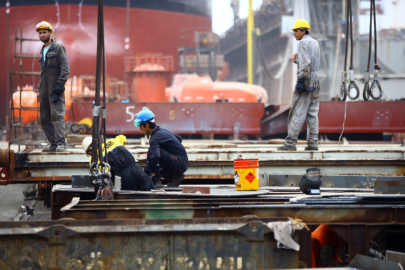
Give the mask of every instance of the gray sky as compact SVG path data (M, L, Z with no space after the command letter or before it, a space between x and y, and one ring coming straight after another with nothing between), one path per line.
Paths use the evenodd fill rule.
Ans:
M231 0L212 0L212 26L213 32L219 35L223 34L227 30L233 25L234 16L233 15L233 11L230 5ZM246 18L248 14L248 0L240 0L239 13L239 17L242 19ZM261 0L253 0L252 4L254 10L257 10L261 5L263 1Z

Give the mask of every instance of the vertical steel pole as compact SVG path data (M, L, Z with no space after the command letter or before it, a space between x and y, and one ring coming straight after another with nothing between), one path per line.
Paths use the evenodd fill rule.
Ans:
M249 0L249 13L247 23L247 59L248 83L251 84L253 83L253 41L252 37L254 26L254 16L252 6L252 0Z

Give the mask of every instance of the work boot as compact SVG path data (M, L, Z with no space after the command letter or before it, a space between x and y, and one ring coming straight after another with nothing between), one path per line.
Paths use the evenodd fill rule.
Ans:
M56 152L56 150L57 146L55 145L51 145L42 149L42 152Z
M284 144L284 145L277 148L278 151L294 151L298 150L296 148L296 146L291 146Z
M178 187L183 180L184 178L184 174L175 174L173 177L172 181L168 183L167 187Z
M56 149L56 152L66 152L66 146L64 145L58 145Z
M163 186L161 180L157 180L159 181L154 182L154 189L159 189L163 188Z
M318 151L318 146L313 147L307 146L307 148L306 146L304 150L307 151Z

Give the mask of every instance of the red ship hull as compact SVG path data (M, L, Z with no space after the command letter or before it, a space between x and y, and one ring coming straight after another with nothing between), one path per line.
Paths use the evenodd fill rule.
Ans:
M347 102L346 119L344 129L344 133L400 133L405 132L405 101L390 101L386 102L376 101L357 101L355 102ZM332 101L330 102L320 102L320 107L318 116L319 120L319 133L342 133L345 111L345 103ZM287 133L289 107L286 110L272 113L262 121L262 136L268 136ZM306 131L306 126L302 129Z
M260 135L260 123L263 116L264 108L264 103L107 103L107 109L106 130L107 134L143 134L140 129L134 126L134 121L136 113L146 107L154 112L156 121L159 126L166 128L177 134L226 134L230 135L235 134L256 135ZM71 109L67 114L67 120L71 122L77 122L87 117L92 117L92 103L72 103Z

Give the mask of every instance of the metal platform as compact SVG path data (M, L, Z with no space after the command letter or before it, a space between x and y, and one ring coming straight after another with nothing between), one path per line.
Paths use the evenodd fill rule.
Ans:
M258 144L248 144L232 145L226 148L205 148L199 147L186 149L189 159L189 167L186 173L186 179L233 179L233 161L241 155L245 158L254 158L259 159L260 173L264 174L297 175L304 174L307 167L319 167L323 175L360 175L383 176L403 176L405 172L405 147L399 144L381 145L321 145L319 151L303 151L304 146L298 146L298 151L280 152L275 149L279 145ZM79 175L88 174L88 159L81 148L74 148L65 153L43 153L38 149L25 153L10 153L9 179L1 178L1 184L36 182L40 181L71 181L71 175ZM129 149L136 159L147 153L148 146L132 146L136 148ZM141 167L146 165L146 160L138 160Z

